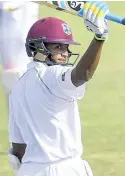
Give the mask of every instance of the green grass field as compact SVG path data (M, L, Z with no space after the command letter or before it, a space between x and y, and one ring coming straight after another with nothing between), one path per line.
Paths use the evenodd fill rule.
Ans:
M110 30L109 40L105 43L103 51L101 60L96 72L92 80L88 83L85 96L79 103L80 112L82 125L82 138L84 149L83 158L88 160L93 170L95 176L124 176L124 69L125 35L124 26L111 22L109 22L109 26ZM83 20L75 16L49 9L45 7L40 7L40 17L51 16L58 17L69 23L73 31L74 39L82 43L82 45L74 50L83 54L88 46L93 36L93 35L86 30L83 24ZM9 147L8 139L7 122L8 121L6 104L4 95L1 86L1 80L0 83L0 176L13 176L12 171L8 163L7 155L7 151ZM110 6L110 11L121 16L124 16L124 11L125 2L108 2Z

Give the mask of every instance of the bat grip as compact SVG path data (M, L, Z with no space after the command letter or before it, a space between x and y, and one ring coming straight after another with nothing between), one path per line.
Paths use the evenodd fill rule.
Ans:
M105 18L105 19L118 23L125 25L125 18L123 17L119 17L121 16L114 15L110 13L106 15Z

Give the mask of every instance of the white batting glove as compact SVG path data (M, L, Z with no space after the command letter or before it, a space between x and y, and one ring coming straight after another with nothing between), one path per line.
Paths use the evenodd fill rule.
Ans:
M8 152L8 157L10 165L16 175L17 175L17 174L19 171L21 164L18 158L14 155L13 156L12 150L11 148Z
M105 20L105 15L109 13L109 9L107 4L105 2L101 1L86 1L86 3L84 5L84 11L83 15L84 23L88 31L90 31L94 33L95 33L95 38L98 40L104 40L108 39L108 27L107 20Z

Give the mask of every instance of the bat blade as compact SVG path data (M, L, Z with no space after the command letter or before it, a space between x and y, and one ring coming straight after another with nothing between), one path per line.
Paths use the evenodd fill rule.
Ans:
M50 7L51 8L61 11L63 11L67 13L81 17L83 16L84 8L83 8L86 1L39 1L39 4ZM106 19L120 24L125 25L125 18L120 16L109 13L109 14L106 15L105 18Z

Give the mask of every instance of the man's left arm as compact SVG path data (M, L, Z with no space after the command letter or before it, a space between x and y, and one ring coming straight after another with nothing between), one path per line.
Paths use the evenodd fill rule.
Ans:
M86 1L85 5L84 6L84 12L83 16L85 27L86 25L87 30L95 34L95 36L87 50L82 57L75 68L73 70L71 76L72 81L75 86L78 87L85 83L87 81L91 79L98 65L101 55L103 45L104 41L108 39L108 25L106 20L105 19L106 14L110 13L109 12L109 9L107 4L104 2L100 1Z

